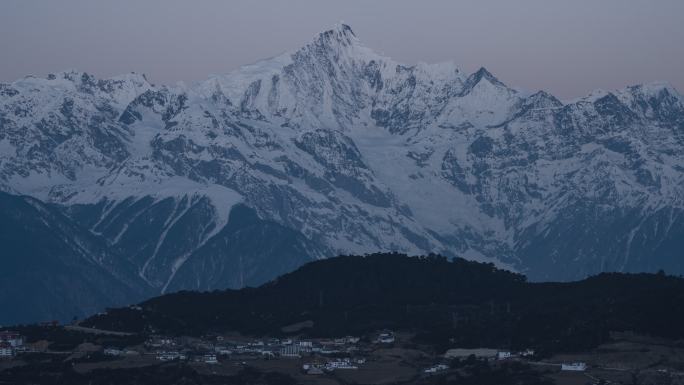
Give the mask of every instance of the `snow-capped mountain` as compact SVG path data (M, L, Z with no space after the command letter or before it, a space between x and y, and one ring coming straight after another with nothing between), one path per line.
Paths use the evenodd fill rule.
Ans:
M143 76L132 74L104 80L75 71L21 79L9 84L0 84L0 187L7 193L32 197L60 211L77 226L108 244L106 260L134 266L136 279L153 291L225 288L259 284L306 261L339 254L395 250L412 254L435 253L488 261L528 274L531 279L572 279L603 271L684 271L684 98L673 88L663 84L640 85L613 92L599 92L565 103L544 92L527 95L505 85L485 69L466 75L451 63L405 66L365 48L346 24L322 33L304 47L189 86L154 86Z

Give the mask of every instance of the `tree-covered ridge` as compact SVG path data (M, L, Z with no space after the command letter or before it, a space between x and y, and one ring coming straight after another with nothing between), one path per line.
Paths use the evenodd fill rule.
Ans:
M607 340L610 331L631 331L669 338L683 338L684 332L684 279L658 274L602 274L582 281L567 283L528 283L523 275L499 269L492 265L458 259L450 260L439 256L411 257L395 254L375 254L364 256L344 256L310 263L295 271L257 288L207 292L181 292L154 298L135 307L112 309L106 314L95 316L85 321L85 325L106 329L186 335L198 335L212 332L235 331L256 335L282 335L285 326L307 321L313 325L298 332L314 336L333 336L369 333L384 328L415 331L417 342L429 343L440 349L450 346L488 346L511 349L533 347L541 351L577 350L595 346Z

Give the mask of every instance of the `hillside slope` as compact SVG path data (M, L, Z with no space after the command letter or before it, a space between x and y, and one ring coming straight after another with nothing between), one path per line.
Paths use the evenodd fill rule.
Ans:
M364 256L345 256L313 262L258 288L208 292L179 292L152 299L135 306L109 310L107 314L92 317L83 324L104 329L182 335L201 335L233 331L262 336L287 335L282 327L297 324L311 326L295 332L316 336L362 335L386 328L414 332L418 341L438 346L450 345L478 347L485 346L514 349L532 347L553 351L569 351L590 348L608 340L610 331L628 331L675 339L684 337L684 279L657 274L634 274L606 273L581 281L566 283L528 283L523 276L497 269L492 265L456 259L452 261L440 256L412 257L396 254L376 254Z

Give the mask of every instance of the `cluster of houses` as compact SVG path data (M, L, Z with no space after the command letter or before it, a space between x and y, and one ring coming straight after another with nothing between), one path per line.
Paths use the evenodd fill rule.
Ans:
M325 339L313 341L306 340L300 341L294 341L287 339L279 342L275 342L274 346L280 346L278 350L274 353L282 357L299 358L306 355L316 354L325 355L348 354L354 354L358 349L357 344L361 339L357 337L348 336L343 338L331 339Z
M587 367L587 364L583 362L574 362L572 363L565 363L561 364L561 370L564 371L586 371Z
M479 348L477 349L450 349L445 353L444 357L448 359L465 359L470 357L474 357L477 359L490 359L505 360L518 358L529 359L535 356L535 350L529 349L518 352L502 351L493 349ZM587 364L583 362L574 362L570 363L560 363L561 371L587 371ZM447 369L445 368L437 368L441 365L437 365L437 366L425 369L425 374L432 374Z
M124 349L108 347L103 350L104 355L117 357L122 356L138 356L142 354L154 355L158 361L190 361L208 364L217 364L220 357L233 357L243 359L263 358L264 359L312 357L315 361L302 365L302 370L308 374L321 374L338 370L354 370L367 361L363 356L366 352L359 346L360 338L352 336L332 339L301 340L293 339L245 339L237 341L230 341L221 336L217 336L202 338L153 336L146 341L143 349ZM463 349L457 348L448 350L443 357L447 359L466 359L472 357L479 359L506 360L520 358L532 358L536 352L530 349L515 352L484 348L474 349ZM12 358L18 353L26 350L23 336L16 332L8 331L0 331L0 358ZM383 345L395 344L394 332L385 330L377 333L372 343ZM579 362L561 364L561 371L586 371L587 363ZM433 375L449 370L449 365L441 363L424 369L424 375Z
M218 364L218 359L216 354L209 353L207 354L201 354L189 355L185 353L176 351L160 351L155 353L156 355L156 359L163 362L170 361L184 361L191 360L194 362L199 362L209 364Z
M8 331L0 331L0 358L10 358L14 357L17 353L23 351L24 347L24 340L23 336L16 332Z
M0 342L0 358L10 358L14 356L14 351L12 347L8 343Z
M505 360L515 358L530 358L534 356L535 355L535 351L531 349L527 349L524 351L517 352L503 351L498 351L497 354L496 358L499 360Z
M147 340L145 346L146 354L153 354L157 360L164 362L171 361L185 361L190 360L212 364L218 363L217 355L213 350L209 350L206 346L199 347L189 344L185 344L179 339L175 339L168 337L154 337ZM139 351L131 349L121 349L109 347L103 350L103 353L108 356L136 356L141 354Z
M331 372L337 370L356 370L358 367L366 362L366 358L343 358L341 359L331 359L324 363L318 362L302 364L302 370L306 373L312 375L322 374L326 372Z
M535 352L534 350L530 349L518 352L504 351L493 349L481 348L469 349L454 348L456 349L449 349L444 356L448 359L464 359L472 356L478 359L489 359L506 360L516 358L530 358L534 356Z
M358 350L357 344L361 338L350 336L333 339L305 340L281 339L261 339L234 341L228 341L222 336L201 339L187 338L175 338L160 336L153 336L146 341L144 345L146 354L154 354L158 361L184 361L189 360L211 364L216 364L221 356L236 357L245 357L270 359L275 358L299 358L312 355L332 356L341 355L354 355ZM103 354L111 356L123 356L133 352L137 354L141 353L127 350L120 350L116 348L106 348Z
M471 349L453 348L455 349L450 349L443 355L447 359L455 359L459 360L473 357L476 359L497 360L501 361L518 358L530 358L534 356L535 351L531 349L527 349L523 351L517 352L505 351L493 349L481 348ZM449 366L442 363L427 368L422 371L426 375L433 375L448 370Z
M381 344L393 344L395 341L395 337L393 332L389 331L384 331L380 333L375 341L376 343Z
M428 375L432 375L448 370L449 366L444 364L438 364L425 369L423 370L424 374Z
M228 342L221 340L217 340L217 343L213 345L213 350L220 355L232 355L241 356L245 355L260 356L264 358L284 357L285 358L299 358L306 355L315 354L328 355L352 353L358 349L356 345L360 339L356 337L350 336L336 339L308 340L279 339L255 340L244 342Z

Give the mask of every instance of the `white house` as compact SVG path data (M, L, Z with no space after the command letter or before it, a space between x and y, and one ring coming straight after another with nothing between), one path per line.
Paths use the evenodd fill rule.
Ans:
M146 343L146 345L156 348L161 347L168 347L175 346L176 344L174 340L170 338L166 337L162 337L157 336L150 338Z
M156 356L158 360L163 361L186 360L187 358L185 354L180 353L176 351L171 351L165 352L161 351L163 352L157 352Z
M328 371L332 371L338 369L358 369L358 367L352 364L350 360L351 359L346 358L348 359L337 360L326 363L325 368Z
M444 371L448 369L448 366L443 364L440 364L433 366L426 369L424 371L425 374L433 374Z
M214 354L207 354L203 356L203 362L209 364L216 364L218 363L217 356Z
M301 357L302 348L298 345L285 345L279 352L282 357L298 358Z
M497 354L497 359L500 360L504 360L509 359L512 357L512 353L507 351L499 351Z
M215 348L215 352L216 352L220 355L226 356L232 354L232 350L229 349L229 348L222 346L218 346L216 347Z
M123 354L123 351L115 348L105 348L103 352L105 354L103 355L112 356L119 356Z
M11 347L15 348L23 345L23 342L24 344L23 338L19 333L10 331L4 331L0 332L0 343L4 343L2 342L8 343Z
M561 366L561 370L564 371L585 371L587 367L586 363L582 362L576 362L574 363L563 363Z
M14 353L14 350L10 344L5 342L0 342L0 358L9 358L13 357Z
M393 333L391 332L384 332L378 335L377 342L379 343L390 344L395 342L395 338Z

